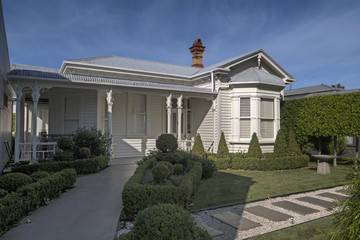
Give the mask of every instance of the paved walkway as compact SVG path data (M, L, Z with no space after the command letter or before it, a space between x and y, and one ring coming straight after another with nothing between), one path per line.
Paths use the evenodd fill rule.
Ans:
M134 172L136 164L120 164L122 161L115 161L113 165L107 168L99 173L86 176L78 176L75 187L67 192L62 194L59 198L52 200L48 206L44 206L33 212L33 214L26 217L22 220L18 226L14 227L1 237L1 240L17 240L21 239L34 240L79 240L83 239L90 240L111 240L114 238L122 206L122 202L121 195L124 184ZM31 223L26 223L27 218L31 220ZM128 163L132 161L124 161Z
M290 196L271 199L256 202L243 205L236 205L212 210L208 210L193 214L198 226L208 231L211 236L216 240L231 239L244 239L280 229L326 216L330 215L334 212L337 205L336 201L346 199L345 192L339 187L321 190L300 194L295 194Z

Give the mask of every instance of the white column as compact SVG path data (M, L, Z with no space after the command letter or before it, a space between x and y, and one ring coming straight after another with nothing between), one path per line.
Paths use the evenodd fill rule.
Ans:
M183 106L182 101L183 98L181 94L177 99L178 116L178 143L180 147L181 145L181 133L182 117L182 110Z
M32 157L33 161L36 161L37 159L36 155L37 141L37 119L38 103L40 96L40 88L36 85L32 87L32 91L33 107L33 126L32 131L33 137L32 146L33 144L32 153Z
M112 153L111 155L112 147L111 141L112 133L112 108L114 100L113 95L112 89L107 92L107 96L106 98L108 107L107 112L108 110L108 164L111 165L112 163Z
M251 136L255 131L257 134L259 138L260 128L259 130L259 125L260 101L260 97L254 96L253 95L250 99L251 105Z
M278 97L276 97L274 103L274 109L275 113L274 111L275 117L274 115L275 120L274 135L276 138L277 133L280 128L280 98Z
M16 107L16 120L15 125L16 123L15 130L15 162L19 162L20 146L19 147L20 133L21 129L20 128L21 110L21 103L23 92L22 93L23 88L24 87L18 84L17 86Z
M170 134L171 132L171 117L172 101L172 95L170 92L169 96L165 97L167 98L166 102L167 112L167 133Z
M240 97L238 96L232 98L232 114L233 112L232 121L232 140L235 141L239 141L240 139L240 101Z

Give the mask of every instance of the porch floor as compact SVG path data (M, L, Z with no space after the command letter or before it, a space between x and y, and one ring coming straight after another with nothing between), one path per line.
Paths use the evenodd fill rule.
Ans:
M24 239L35 240L46 240L50 239L55 240L76 240L80 239L97 240L110 240L114 239L119 218L122 207L122 200L121 195L123 186L133 173L137 164L130 164L141 158L123 158L115 161L114 164L101 172L91 175L78 177L74 188L62 194L59 198L52 200L48 206L41 207L28 216L21 221L18 226L14 227L2 236L2 240ZM26 223L27 219L31 220L31 223Z

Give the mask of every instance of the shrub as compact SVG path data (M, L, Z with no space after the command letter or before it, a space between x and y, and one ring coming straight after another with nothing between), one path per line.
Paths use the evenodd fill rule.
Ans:
M261 158L262 156L262 152L261 150L259 141L257 137L257 134L254 132L251 139L247 155L249 157L254 157Z
M152 171L153 177L155 182L159 184L165 182L165 180L168 180L171 175L170 169L169 168L166 163L171 164L167 162L159 162L153 167Z
M201 157L200 161L202 165L202 179L207 179L211 177L212 177L213 173L216 169L216 165L215 165L214 161L206 157L202 158Z
M30 177L25 174L21 173L9 173L0 177L0 188L5 190L9 192L11 192L15 191L19 188L25 185L32 183L32 181Z
M8 192L6 190L2 189L0 189L0 198L2 198L8 194Z
M360 171L355 168L354 164L354 169L350 176L350 184L347 190L349 197L342 202L341 202L338 210L336 214L336 219L337 231L334 233L332 233L332 239L359 239L360 233L360 217L359 219L360 213ZM358 159L354 161L359 161Z
M51 175L48 172L44 171L39 171L35 172L30 175L31 179L35 182L43 178L49 177Z
M57 145L61 150L66 151L72 151L74 147L74 142L72 138L68 136L63 136L59 138L57 142Z
M278 157L281 156L286 156L288 154L287 151L287 145L286 141L285 136L282 130L280 129L277 134L276 139L274 145L274 156Z
M61 152L56 152L53 157L53 161L71 161L73 158L73 153L68 151L65 151Z
M35 172L40 171L55 172L63 170L63 169L72 168L76 170L77 174L85 174L94 173L98 172L108 166L108 160L106 156L99 156L94 158L86 159L75 160L68 162L52 162L42 163L27 165L20 165L12 167L12 172L20 172L29 175Z
M231 168L231 161L230 157L213 156L209 156L209 159L213 161L215 164L216 170L225 170Z
M174 175L182 175L184 172L183 165L178 163L173 165L174 171Z
M135 220L134 227L131 232L132 237L135 239L141 239L148 240L152 239L161 240L175 239L188 240L195 239L200 240L212 239L206 231L201 229L197 227L194 220L189 213L180 207L175 205L169 204L158 204L160 205L151 206L147 208L139 213ZM125 238L120 237L121 240Z
M171 185L150 185L148 184L144 185L141 183L144 177L145 172L156 159L151 159L138 166L133 175L126 183L124 186L122 194L123 206L123 214L128 217L133 217L140 211L151 205L162 203L171 203L185 206L189 203L191 195L194 193L196 187L200 182L202 174L201 162L190 162L189 165L190 171L186 174L178 187Z
M217 153L219 155L225 156L229 154L229 151L227 146L225 137L223 132L221 132L221 136L219 142Z
M90 148L84 147L83 147L79 149L79 158L81 159L85 159L90 157L91 155L91 153Z
M302 155L298 156L293 156L271 157L263 159L249 157L245 158L235 158L231 159L231 165L233 169L257 170L265 171L276 170L281 170L301 168L307 166L309 162L309 157L306 155Z
M288 142L288 154L291 155L300 155L302 154L299 146L296 140L294 131L292 130L289 131Z
M177 139L171 134L161 134L156 141L156 148L157 148L164 153L171 152L175 151L178 147Z
M103 156L107 155L108 147L108 141L109 141L108 137L99 130L95 128L88 129L84 128L81 128L76 131L73 139L74 141L75 147L75 151L74 153L76 157L79 157L79 152L81 148L86 147L90 149L91 153L91 157L99 156Z
M193 147L191 151L191 153L192 153L201 157L205 156L206 155L203 144L200 134L197 134L196 138L195 139Z
M181 157L179 153L180 152L175 151L167 153L159 152L155 155L156 160L159 161L164 161L168 162L172 164L179 163L181 162Z
M19 220L30 211L35 209L41 205L47 204L49 200L60 195L64 190L70 188L75 183L76 179L76 172L72 169L67 169L60 172L55 173L48 177L39 180L39 181L23 186L16 191L8 194L4 197L0 199L0 232L3 232Z

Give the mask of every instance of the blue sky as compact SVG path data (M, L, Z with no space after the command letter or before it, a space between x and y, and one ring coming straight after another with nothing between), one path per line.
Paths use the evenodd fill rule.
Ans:
M205 66L257 49L262 48L276 61L297 80L292 87L297 88L321 84L330 84L340 83L348 89L360 88L360 1L356 0L291 0L238 0L228 1L220 0L186 1L165 0L161 1L143 0L48 0L2 0L11 62L32 65L59 68L63 60L88 57L112 55L136 58L191 66L191 55L188 49L196 38L201 38L206 48L203 58Z

